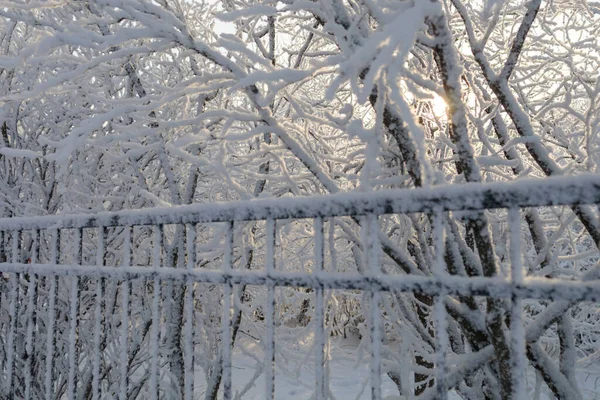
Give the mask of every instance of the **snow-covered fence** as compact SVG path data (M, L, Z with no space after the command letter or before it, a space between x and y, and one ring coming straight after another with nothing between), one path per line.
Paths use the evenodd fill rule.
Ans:
M457 383L445 360L449 344L444 296L481 296L511 300L510 336L515 398L524 398L526 329L522 316L522 300L526 298L568 302L600 301L600 284L591 270L589 280L573 281L524 277L520 244L521 207L600 204L600 176L585 176L530 180L507 184L468 184L460 186L344 194L320 197L273 199L94 214L0 219L0 298L8 315L0 325L1 397L10 398L18 390L20 398L125 398L148 395L153 399L179 397L190 399L199 389L194 369L196 312L195 284L209 284L221 287L220 342L216 365L202 392L220 389L224 399L232 399L232 341L239 326L235 321L240 305L234 295L238 287L250 285L267 289L264 311L265 336L260 339L264 349L265 398L274 397L276 317L276 287L310 288L314 294L315 398L327 398L325 307L324 293L328 289L349 289L367 292L370 311L366 316L369 329L371 398L381 398L382 361L382 310L379 303L382 292L410 292L433 296L436 347L435 384L431 397L446 398L448 389ZM507 208L510 233L510 272L496 277L463 277L446 273L444 262L444 214ZM381 234L378 218L384 214L428 213L431 217L435 253L433 275L386 275L380 265L386 238ZM368 270L355 274L328 271L324 255L324 219L351 216L361 227L364 260ZM314 236L312 271L308 272L286 272L275 268L277 219L312 219ZM265 221L264 269L248 270L235 267L234 238L236 225L248 221ZM207 269L196 256L197 225L217 223L223 227L223 240L217 241L221 269ZM172 361L174 349L161 350L169 338L162 325L170 318L163 309L179 287L183 291L179 341L173 345L181 348L183 371L177 370L177 363ZM161 382L181 379L182 387L178 395L164 389ZM140 248L150 248L146 264L133 263L134 253ZM138 290L148 294L149 304L133 304ZM168 226L171 233L170 252L164 241ZM149 233L136 242L135 231ZM165 377L168 366L172 371Z

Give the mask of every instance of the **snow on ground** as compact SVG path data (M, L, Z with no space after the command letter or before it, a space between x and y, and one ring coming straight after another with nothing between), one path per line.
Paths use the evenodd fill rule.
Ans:
M358 364L356 362L356 345L347 344L343 346L337 346L332 350L329 368L329 385L333 396L338 399L370 399L369 374L369 366L366 360ZM297 361L289 361L284 365L277 365L275 378L276 398L289 399L310 399L314 392L315 385L314 362L312 356L303 363L302 355L306 356L306 349L288 349L298 353L299 357ZM234 387L243 386L252 376L255 370L255 362L251 358L236 352L233 375ZM244 398L253 399L264 399L264 379L261 375L256 385ZM382 384L382 392L383 396L397 395L398 393L392 381L386 377Z
M600 366L595 368L590 368L586 370L582 370L578 373L577 377L580 388L584 399L595 400L600 400Z
M357 344L355 340L332 340L329 364L329 377L330 399L345 400L370 400L369 371L368 356L357 363ZM276 360L275 377L275 399L293 399L304 400L313 399L315 387L314 358L309 354L312 350L311 346L291 345L283 351L291 357L284 362ZM263 353L262 348L250 339L240 338L236 343L236 348L233 353L232 370L233 392L238 393L251 381L257 370L257 359L262 361ZM264 373L255 380L253 387L243 395L242 399L265 399L265 386ZM389 400L405 399L398 396L398 391L394 383L387 376L382 376L382 398ZM204 377L199 375L196 381L197 389L205 387ZM449 395L449 400L458 400L458 396Z
M358 344L356 340L348 339L332 339L329 365L329 386L331 399L344 400L362 400L370 399L368 355L358 362ZM311 354L312 348L308 340L305 347L301 343L288 346L283 352L286 356L286 361L277 360L275 372L275 399L313 399L315 386L314 359ZM263 356L262 348L254 341L246 337L238 337L233 355L232 375L234 395L239 393L253 380ZM587 400L600 400L600 367L579 369L577 376L583 398ZM537 394L535 388L535 371L530 368L528 372L528 387L531 399L540 400L548 400L555 399L544 385L540 385ZM265 375L261 373L254 383L241 398L261 400L265 398ZM405 400L398 396L398 392L394 384L387 376L382 376L382 397L388 400ZM202 395L205 387L204 377L199 370L196 379L196 396ZM454 393L449 393L448 400L457 400L462 398ZM282 349L278 348L278 358L282 358L280 354Z

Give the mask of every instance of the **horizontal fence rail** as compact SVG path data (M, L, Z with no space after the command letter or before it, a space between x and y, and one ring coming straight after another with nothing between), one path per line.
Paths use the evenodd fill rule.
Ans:
M595 280L585 282L543 278L525 278L523 283L517 284L503 278L469 277L459 277L447 276L442 280L433 277L417 276L395 276L385 275L369 276L344 273L310 273L239 271L234 270L230 272L176 269L168 268L155 270L144 267L126 267L112 268L93 266L40 264L2 263L1 270L5 272L14 272L50 276L109 278L123 280L159 278L163 280L190 281L204 283L266 286L270 285L288 287L357 290L368 290L417 293L435 296L442 291L449 295L466 296L470 295L498 298L509 298L514 295L523 298L550 300L561 300L577 302L585 301L600 302L600 272L595 271L584 278Z
M517 207L534 207L566 205L600 204L600 177L596 175L583 175L576 177L554 177L541 180L525 179L512 183L477 184L469 183L462 185L437 186L429 189L404 189L388 190L366 193L350 193L300 198L263 199L225 203L202 204L117 212L103 212L92 214L66 215L42 217L0 218L0 230L60 229L148 225L199 223L276 219L305 218L393 214L431 212L435 210L454 211L465 211Z
M512 398L527 396L523 378L527 373L529 342L539 337L535 326L524 323L525 299L551 301L537 317L553 321L573 304L600 301L600 270L589 267L572 280L524 274L521 227L527 208L595 206L600 203L600 176L588 175L498 184L471 184L302 198L264 199L233 203L207 204L107 213L0 219L0 344L0 398L48 399L233 398L252 388L236 388L233 379L238 331L258 341L262 360L257 365L254 379L264 379L263 398L274 398L277 393L278 336L287 329L280 316L285 315L283 291L300 299L297 326L311 327L314 370L314 399L328 399L332 327L331 292L348 292L348 304L358 303L363 338L369 340L368 398L380 399L385 375L393 377L385 360L389 355L390 296L414 295L428 311L420 316L431 321L431 329L423 334L431 337L432 357L420 367L434 371L418 389L421 371L410 381L419 398L443 398L464 379L462 368L450 368L454 348L449 335L449 317L460 319L460 308L452 309L452 298L482 297L490 300L486 307L497 307L493 301L508 302ZM491 211L498 227L494 234L508 238L499 264L507 267L493 276L475 276L447 270L448 238L458 233L455 221L466 224ZM403 250L382 231L384 216L423 214L428 225L428 274L415 267L415 255ZM310 261L294 270L284 259L283 223L308 223L300 232L310 231L309 240L298 236L288 244ZM352 241L356 271L334 271L336 228ZM484 365L496 353L490 344L474 350L472 365ZM596 243L590 242L587 254L597 264L600 260ZM258 337L242 330L245 323L261 333ZM595 207L586 215L594 215L594 223L600 225ZM478 248L471 257L485 250Z

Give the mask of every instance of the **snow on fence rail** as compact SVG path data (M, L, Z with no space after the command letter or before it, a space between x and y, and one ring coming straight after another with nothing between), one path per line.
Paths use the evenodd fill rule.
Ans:
M523 277L520 247L520 208L563 205L574 206L600 203L600 175L532 180L506 184L468 184L460 186L345 194L310 198L268 199L222 204L209 204L96 214L0 219L0 271L6 274L0 281L0 300L8 302L8 318L1 320L0 397L33 399L80 398L192 398L197 393L195 368L196 284L220 285L221 335L216 363L203 391L232 399L232 338L239 327L235 321L240 299L233 298L239 288L251 285L267 289L264 313L265 336L259 340L264 346L265 398L273 398L275 391L275 291L277 287L311 288L314 294L315 399L327 399L325 311L325 289L349 289L367 292L369 304L370 374L371 398L381 399L382 352L382 328L380 298L382 292L422 293L435 298L436 387L424 393L424 398L446 398L448 389L456 384L445 363L448 350L447 312L442 299L448 295L512 299L511 320L522 321L522 299L528 298L567 302L600 301L600 284L596 271L589 271L581 282ZM499 209L507 209L510 232L510 274L493 278L449 276L444 269L444 213ZM431 215L435 253L433 275L386 275L381 268L382 246L378 217L384 214L427 213ZM324 255L324 218L351 217L361 225L365 262L369 269L360 275L327 271ZM313 219L314 261L312 272L301 273L275 270L277 219ZM234 267L234 239L236 223L247 221L265 221L264 269L251 271ZM225 223L220 258L221 270L204 269L197 257L197 224ZM165 308L175 295L174 283L180 284L182 306L179 332L182 370L177 370L173 355L160 350L169 338L162 325L170 321ZM511 324L511 345L515 398L524 398L525 344L528 333L523 324ZM134 252L143 246L148 250L146 265L133 265ZM165 379L181 383L179 395L163 389ZM136 289L148 294L151 303L134 305L134 298L142 299ZM165 243L166 227L171 226L171 252ZM147 229L147 235L135 242L135 229ZM169 364L172 376L165 378L164 370ZM145 359L135 358L144 353Z
M524 179L514 183L501 183L485 184L469 183L461 185L438 186L430 188L385 190L366 193L349 193L321 196L293 198L263 199L225 203L203 204L148 209L73 215L59 215L44 217L0 218L0 231L82 228L147 225L221 222L254 220L326 217L394 214L424 212L432 212L439 209L446 211L465 211L515 207L535 207L557 205L595 204L599 202L600 177L596 175L583 175L576 177L553 177L540 180Z

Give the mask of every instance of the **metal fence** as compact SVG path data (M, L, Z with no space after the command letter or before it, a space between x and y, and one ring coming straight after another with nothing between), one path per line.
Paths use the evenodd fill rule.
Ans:
M273 398L275 381L276 288L309 288L314 295L314 316L309 325L314 329L315 397L323 400L327 395L325 309L324 292L329 289L366 291L370 312L365 313L369 329L371 398L381 398L383 332L380 299L383 292L424 294L433 298L436 348L434 397L443 398L455 383L445 360L448 352L447 317L443 296L480 296L511 299L511 320L522 323L511 323L511 355L514 359L514 382L517 392L527 365L525 350L526 341L521 299L579 302L600 300L600 283L596 280L571 281L555 279L531 279L523 276L520 236L523 207L594 205L600 203L600 176L571 177L502 184L468 184L460 186L345 194L321 197L270 199L218 204L208 204L108 213L0 219L1 314L1 382L2 398L94 398L134 398L149 395L152 399L182 397L190 400L199 391L195 370L197 323L197 284L219 286L220 338L210 379L225 399L232 398L232 344L239 305L239 288L250 285L265 288L266 301L261 319L266 335L260 339L264 349L265 398ZM444 263L444 215L463 212L506 209L510 228L510 257L511 273L494 277L469 277L447 274ZM381 215L425 213L431 216L435 266L432 275L385 274L381 267L383 235L378 221ZM340 217L351 217L363 232L361 244L368 269L360 274L330 271L324 257L324 222ZM312 220L314 236L312 268L310 272L290 272L276 269L276 240L277 220ZM246 221L262 221L264 232L264 268L249 270L236 265L234 235L246 232L235 228ZM178 365L164 349L170 316L163 310L177 296L181 296L180 340L176 344L181 350L183 371L175 371L168 380L181 375L182 391L175 394L160 390L165 370ZM197 257L198 225L221 226L211 231L216 238L212 243L220 269L208 269ZM152 252L140 256L139 249Z

